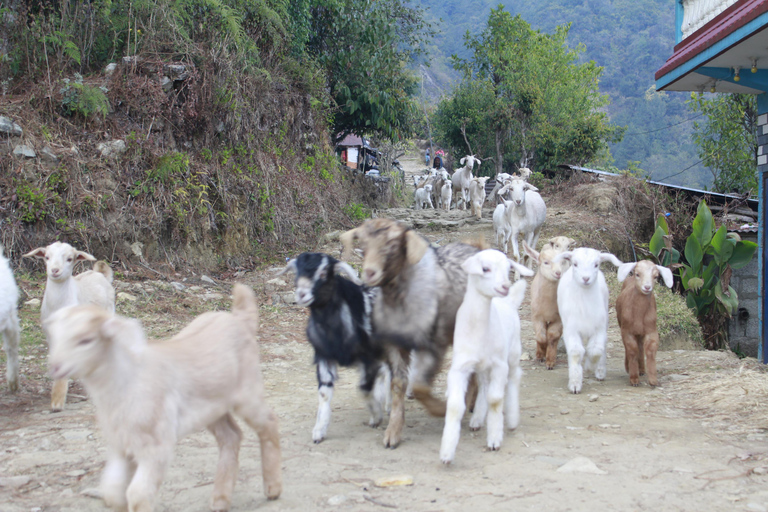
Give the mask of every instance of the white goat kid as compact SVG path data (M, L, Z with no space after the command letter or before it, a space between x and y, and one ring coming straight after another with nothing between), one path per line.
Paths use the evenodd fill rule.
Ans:
M416 189L414 194L415 204L415 209L420 210L427 207L434 208L431 198L432 186L431 184L428 184L423 187Z
M587 370L593 370L596 380L603 380L606 375L606 349L609 312L609 293L605 278L598 266L603 262L609 262L618 267L623 263L612 254L600 252L589 248L578 248L557 255L552 261L556 264L564 259L571 262L571 266L559 280L557 292L557 303L563 326L563 339L568 355L569 377L568 389L575 394L581 392L583 379L582 363Z
M482 207L486 196L485 187L488 177L481 177L471 179L470 188L471 214L479 220L482 218Z
M452 198L453 190L453 186L452 181L448 179L444 183L441 192L441 198L442 208L446 210L450 210Z
M27 253L23 257L34 257L44 259L46 264L47 280L41 307L41 319L45 335L50 347L51 334L46 326L46 321L52 314L60 309L85 304L95 305L113 314L115 310L115 292L112 286L113 272L105 262L99 261L94 264L93 270L82 272L76 276L72 275L75 265L81 261L96 261L95 257L85 252L77 250L67 243L55 242L45 247L41 247ZM68 387L68 379L53 381L51 407L52 411L61 411L65 403Z
M448 464L453 461L460 434L460 424L466 408L465 397L470 376L475 372L479 382L479 391L470 425L473 430L480 428L487 418L487 447L492 450L498 450L503 439L505 417L508 428L513 429L519 425L519 386L522 374L520 363L522 348L518 310L522 302L527 284L524 279L510 285L509 273L512 267L523 275L533 275L532 271L510 260L500 251L491 249L482 251L466 259L461 266L467 272L468 282L463 302L457 311L452 362L447 379L447 408L440 452L441 462Z
M20 329L17 311L18 289L8 259L4 257L1 246L0 248L0 332L3 338L3 347L6 354L7 365L6 378L8 388L11 393L18 391L18 382L19 364L18 353L20 337Z

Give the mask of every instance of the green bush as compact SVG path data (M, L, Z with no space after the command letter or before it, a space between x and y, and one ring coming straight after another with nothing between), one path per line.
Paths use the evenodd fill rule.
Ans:
M87 119L95 117L105 118L110 110L110 104L105 92L109 91L104 87L94 87L83 83L83 78L79 73L75 73L75 81L73 82L66 78L64 80L65 85L59 90L62 95L61 105L64 115L74 116L79 115Z

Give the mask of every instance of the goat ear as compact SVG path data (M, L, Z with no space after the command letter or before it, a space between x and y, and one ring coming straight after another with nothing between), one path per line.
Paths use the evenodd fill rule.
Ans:
M570 247L575 245L576 244L576 240L571 238L567 238L568 242L567 247L571 248Z
M665 284L668 288L672 288L673 284L673 276L672 272L669 268L660 265L656 265L656 269L657 268Z
M363 285L359 278L358 274L355 269L345 262L339 261L334 266L334 272L338 274L342 274L347 276L351 281L358 285Z
M534 275L536 273L532 271L534 270L529 269L525 266L510 259L508 260L511 266L516 272L524 276L528 276L529 277Z
M349 259L353 248L354 242L358 237L359 231L358 233L359 228L355 228L342 234L341 234L339 238L343 246L342 255L342 259Z
M526 183L523 188L525 190L530 190L536 192L540 191L539 190L538 188L526 182Z
M527 254L536 261L537 264L541 264L539 259L540 253L536 251L528 245L526 241L524 239L523 241L523 248L526 254Z
M622 263L616 256L610 253L602 252L604 253L600 253L600 262L609 262L615 266L619 268L622 264Z
M420 261L429 247L429 243L422 237L412 230L405 231L406 253L408 263L414 265Z
M292 258L294 259L289 260L285 267L276 274L277 276L282 275L290 271L297 273L297 265L296 258Z
M479 258L475 255L468 258L461 264L461 268L469 275L470 274L483 275L483 268Z
M23 255L23 257L29 257L44 258L46 254L46 248L44 247L39 247Z
M618 268L617 276L619 282L623 282L628 277L629 273L633 271L637 263L638 262L632 262L628 263L621 264Z
M569 251L565 251L555 256L552 261L554 264L558 264L561 260L566 260L570 262L572 261L573 252Z
M90 254L83 251L76 251L75 254L75 260L78 261L95 261L96 259L95 257Z
M464 165L467 159L467 157L464 157L460 159L460 164L463 165Z

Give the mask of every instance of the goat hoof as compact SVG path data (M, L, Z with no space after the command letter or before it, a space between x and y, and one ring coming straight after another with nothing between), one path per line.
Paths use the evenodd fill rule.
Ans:
M470 424L469 430L474 432L475 431L479 431L481 428L481 426L471 426Z
M630 382L631 386L635 387L639 387L639 382Z
M553 370L555 369L555 365L547 365L546 369L549 370Z

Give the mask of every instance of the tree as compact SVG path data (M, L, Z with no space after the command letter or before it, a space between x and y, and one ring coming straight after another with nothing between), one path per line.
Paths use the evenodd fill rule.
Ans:
M420 54L433 34L431 26L424 21L422 9L410 7L402 0L313 0L308 11L310 27L306 48L308 54L319 62L326 72L328 88L336 106L333 118L333 130L339 140L349 133L374 133L395 140L407 133L417 107L412 97L416 93L417 79L406 67L416 55Z
M712 174L714 191L725 193L735 192L740 193L757 192L757 101L755 95L739 94L719 94L709 100L704 98L703 94L692 93L688 105L691 112L704 114L707 118L706 122L695 122L693 138L699 149L699 156Z
M477 37L466 33L465 44L472 54L468 59L452 56L453 66L462 72L464 78L455 95L440 104L438 118L443 124L439 128L453 147L463 147L464 143L456 134L465 135L480 148L476 153L493 156L497 173L503 171L505 157L516 158L521 165L547 167L566 161L585 164L610 142L620 139L621 130L609 124L605 113L599 110L608 104L608 98L598 92L598 78L603 70L592 62L578 63L579 56L584 50L583 44L571 50L566 43L569 25L558 26L551 35L534 30L519 15L514 17L501 6L491 12L485 29ZM479 92L482 99L473 104L472 96Z

